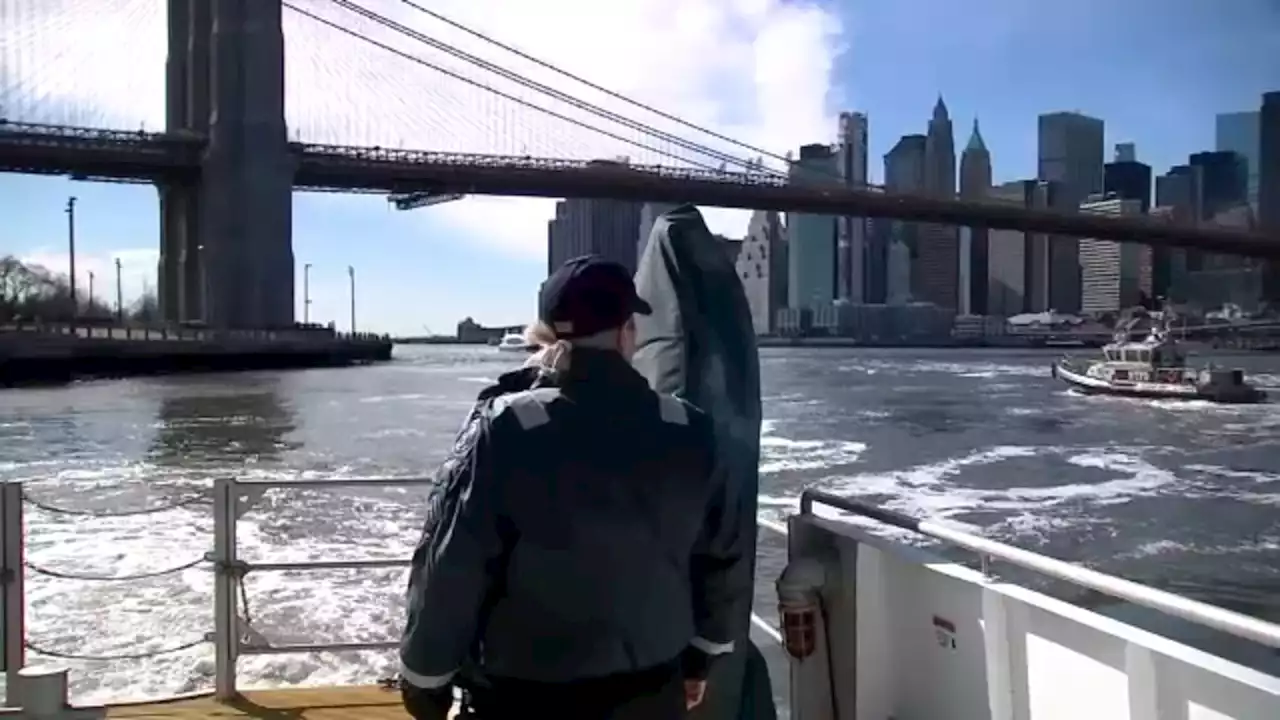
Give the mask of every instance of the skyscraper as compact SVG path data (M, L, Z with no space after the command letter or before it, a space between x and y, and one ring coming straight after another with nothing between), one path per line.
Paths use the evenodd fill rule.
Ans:
M1258 193L1259 215L1258 219L1263 230L1272 233L1280 233L1280 90L1264 94L1260 112L1259 131ZM1280 302L1280 262L1274 261L1267 262L1264 283L1265 300L1274 303Z
M1038 176L1040 180L1059 183L1054 208L1075 209L1088 197L1102 192L1104 179L1104 124L1102 120L1073 112L1059 112L1040 115L1038 121ZM1050 269L1049 288L1051 307L1061 312L1077 312L1080 307L1080 271L1078 238L1057 236L1049 239Z
M886 276L885 303L896 304L908 302L914 297L918 287L923 280L920 274L918 261L920 224L905 221L882 219L878 221L887 224L885 235ZM884 157L884 182L887 193L925 194L925 176L926 136L918 134L904 135Z
M1258 188L1259 218L1264 228L1274 231L1280 231L1280 91L1264 93L1262 106L1259 115Z
M1118 312L1150 300L1150 248L1137 243L1117 242L1108 240L1082 239L1078 242L1082 272L1082 288L1081 311L1088 313ZM1107 198L1098 196L1081 204L1081 211L1111 215L1142 215L1141 201L1137 199Z
M861 217L842 217L837 219L837 278L836 297L856 303L866 302L866 286L867 220ZM867 115L857 112L841 112L839 119L839 134L837 148L837 163L839 175L844 184L851 187L863 187L867 184L868 170L867 148L869 128Z
M637 264L636 243L642 205L631 201L571 198L557 203L555 218L548 225L548 259L549 273L569 259L588 254L595 254L624 265L630 272L634 272Z
M1259 192L1261 149L1261 113L1256 111L1217 114L1215 121L1215 149L1219 151L1232 151L1243 159L1247 175L1247 200L1256 213L1259 209Z
M656 218L678 206L673 203L645 203L640 210L638 233L636 245L636 251L637 265L645 250Z
M1049 291L1050 269L1050 237L1044 234L1002 229L988 231L988 314L1008 317L1026 312L1041 312L1051 309ZM1053 207L1057 183L1034 180L1019 180L1005 183L991 189L991 200L1029 208L1044 209Z
M836 218L829 216L788 212L787 221L788 251L788 307L815 309L828 306L836 299ZM793 183L831 183L837 176L836 153L831 146L819 144L801 146L798 160L792 163L790 177Z
M1247 159L1234 151L1197 152L1189 156L1188 165L1201 168L1201 178L1200 199L1203 217L1210 218L1224 211L1248 203L1248 178Z
M1150 166L1137 160L1135 146L1131 143L1122 143L1115 146L1115 161L1105 164L1103 182L1104 192L1125 199L1139 200L1144 214L1150 209L1152 182L1152 170Z
M924 225L921 230L922 240L917 251L920 285L912 289L916 299L953 309L958 308L958 277L959 269L958 228L950 225ZM928 196L951 199L956 195L956 158L953 129L945 103L940 95L928 125L925 147L925 191Z
M743 240L735 262L737 273L741 279L748 302L756 334L770 334L775 327L777 312L786 306L787 296L788 252L786 231L777 212L756 210L751 216L747 234Z
M960 311L964 314L987 315L989 233L985 227L965 227L960 229ZM959 189L961 198L979 200L986 198L991 190L992 182L991 157L981 135L978 122L975 118L970 137L961 156Z

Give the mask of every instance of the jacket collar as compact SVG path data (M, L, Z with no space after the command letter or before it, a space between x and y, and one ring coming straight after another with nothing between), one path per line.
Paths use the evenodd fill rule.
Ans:
M588 348L575 348L572 352L572 357L569 371L555 384L569 392L579 391L596 392L619 392L626 393L649 389L647 380L618 352Z

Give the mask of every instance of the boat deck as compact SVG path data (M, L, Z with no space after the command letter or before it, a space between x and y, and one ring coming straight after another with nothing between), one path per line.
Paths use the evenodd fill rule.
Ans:
M240 699L223 704L210 697L113 706L107 707L106 718L153 719L195 720L201 718L254 718L274 720L405 720L409 717L402 707L399 692L376 686L347 686L255 691L245 691Z

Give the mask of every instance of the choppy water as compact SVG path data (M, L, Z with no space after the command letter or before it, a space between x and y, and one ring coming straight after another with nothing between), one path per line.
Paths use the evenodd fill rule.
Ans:
M764 351L765 421L761 514L777 517L794 505L800 487L813 484L917 514L970 523L988 535L1265 617L1280 615L1280 405L1233 407L1076 396L1047 377L1048 354L1031 352L781 349ZM119 577L158 571L195 561L212 546L210 508L202 501L164 512L98 517L178 504L205 491L214 476L323 478L426 474L440 459L476 391L513 361L488 348L399 348L396 363L369 368L99 382L58 389L9 391L0 396L0 480L22 480L30 497L73 514L27 506L29 561L61 573ZM211 575L200 566L157 578L125 582L83 582L27 572L29 635L34 646L66 654L112 656L164 650L197 641L212 628ZM249 561L405 557L421 528L422 489L349 489L338 491L269 491L257 498L239 526L242 556ZM368 641L394 638L401 620L402 571L339 571L251 574L246 583L254 627L275 642ZM212 648L204 645L148 659L72 662L74 695L82 702L204 690L212 681ZM390 653L244 657L239 666L244 686L368 682L393 671ZM758 611L772 615L770 584L782 561L782 541L763 534ZM1264 385L1280 385L1280 358L1237 357ZM1274 656L1244 652L1241 658L1265 666Z

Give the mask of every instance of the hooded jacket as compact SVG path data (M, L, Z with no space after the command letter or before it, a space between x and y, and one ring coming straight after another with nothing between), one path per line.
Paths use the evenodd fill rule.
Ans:
M700 410L674 396L658 394L619 354L578 348L573 351L572 368L559 379L529 367L506 375L481 394L435 480L421 542L414 553L408 596L408 619L401 643L402 679L422 689L448 686L465 662L475 661L485 675L543 682L567 682L652 668L694 651L711 656L732 651L733 616L751 597L751 586L739 587L748 546L737 523L725 522L725 482L716 462L710 421Z

